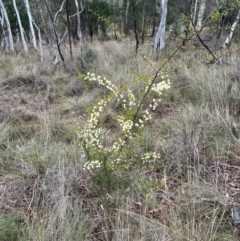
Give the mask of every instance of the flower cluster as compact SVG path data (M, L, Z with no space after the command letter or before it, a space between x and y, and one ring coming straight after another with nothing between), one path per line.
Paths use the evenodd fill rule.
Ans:
M128 109L128 107L131 111L136 104L136 100L135 97L131 91L130 89L124 91L127 93L125 95L121 93L121 90L123 89L120 88L118 93L114 94L117 96L118 95L117 101L122 103L124 109Z
M132 109L135 105L136 107L136 101L135 97L131 91L130 89L127 90L128 100L129 100L128 103L129 109Z
M170 80L169 79L166 81L162 81L158 83L153 85L152 90L159 94L160 95L161 95L163 90L166 90L170 88L171 86Z
M156 92L157 98L153 98L152 103L149 105L150 109L154 111L156 108L158 104L161 100L160 96L162 95L162 91L169 89L171 87L171 83L169 79L165 80L164 81L165 76L163 75L159 76L161 77L162 81L153 85L152 87L152 91ZM167 78L170 76L166 75L166 79Z
M129 119L127 119L123 116L118 116L117 120L119 121L120 126L122 130L125 135L125 137L130 137L131 135L131 130L133 126L133 121Z
M85 80L94 81L99 83L97 84L99 84L104 86L112 92L114 93L112 94L118 94L118 91L115 85L110 81L104 77L102 78L101 76L97 76L93 73L90 73L88 72L84 79Z
M141 157L142 163L144 164L148 164L153 163L157 160L155 159L158 159L160 158L160 154L158 154L155 152L146 152L148 153L144 153Z
M100 100L98 104L95 106L94 106L89 118L87 121L87 124L82 134L83 138L87 148L91 147L95 147L99 149L102 149L103 146L102 146L101 142L104 135L104 130L102 127L98 127L99 118L102 111L105 106L106 106L107 102L106 100Z
M147 122L151 120L152 116L149 111L150 110L145 110L142 118L139 118L138 122L135 123L135 126L141 129L142 129Z
M126 142L123 138L119 137L113 144L112 149L112 151L118 152L122 147L123 146L124 146Z
M123 169L129 168L130 165L129 164L125 159L124 162L121 158L118 158L109 160L108 159L107 168L113 169L116 169L116 167ZM90 171L93 170L97 170L102 167L102 162L101 162L98 160L92 160L84 163L83 169L84 171L86 170Z
M85 162L84 165L83 170L87 170L98 169L101 167L101 162L98 160L93 160L90 162Z
M161 82L153 84L151 89L155 94L156 98L153 98L152 102L144 112L141 118L133 121L133 108L137 105L135 97L130 88L124 88L124 86L117 88L112 82L107 79L88 72L84 80L90 81L94 81L110 90L110 94L104 98L98 101L96 105L92 109L86 124L85 128L81 130L78 134L82 141L86 154L86 161L84 165L84 170L99 169L103 167L113 170L116 168L124 168L130 165L126 162L127 156L122 152L123 148L126 144L127 140L134 138L132 131L134 126L137 130L144 128L145 124L152 118L151 111L155 109L160 99L163 90L169 89L171 85L169 79L165 80L164 79L169 76L160 72L159 74ZM98 123L102 113L109 102L116 97L117 101L121 102L125 111L116 117L116 120L121 130L116 135L113 142L109 145L105 141L108 137L109 131ZM160 158L159 154L152 152L147 152L141 156L142 164L153 163L158 158ZM148 85L150 84L145 82L146 90Z

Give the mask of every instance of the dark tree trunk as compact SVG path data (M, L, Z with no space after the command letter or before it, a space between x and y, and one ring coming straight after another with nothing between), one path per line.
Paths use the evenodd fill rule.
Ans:
M124 29L124 33L127 37L129 33L129 0L126 0L125 13Z
M139 40L137 28L137 21L136 17L135 4L135 0L131 0L132 2L133 19L134 29L135 38L136 44L136 48L135 46L136 53L137 53L139 45Z
M141 40L142 44L144 44L145 36L145 2L143 3L142 16L142 28L141 32L142 30L141 36Z
M154 37L155 35L156 24L156 20L154 16L152 30L151 37Z

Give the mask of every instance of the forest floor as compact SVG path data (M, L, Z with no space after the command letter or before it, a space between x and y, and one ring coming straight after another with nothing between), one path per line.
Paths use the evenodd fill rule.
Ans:
M88 116L88 110L96 101L107 93L103 87L85 81L82 76L88 72L106 77L118 87L125 83L138 95L140 89L136 81L159 67L173 51L168 50L157 60L150 46L140 46L140 54L136 55L134 51L134 43L110 41L89 43L84 50L83 62L77 57L74 61L66 60L65 67L61 64L53 65L52 52L46 49L44 62L40 64L39 57L35 54L26 55L22 53L15 55L8 53L0 55L0 221L0 240L114 240L118 241L133 240L179 241L188 240L211 241L216 240L235 241L239 240L240 210L240 74L239 49L221 54L221 62L210 64L207 53L203 50L189 49L178 52L163 69L163 75L168 75L172 85L170 89L163 93L162 100L153 113L153 118L145 127L141 134L141 142L132 147L134 154L142 154L149 150L153 150L160 155L152 165L147 165L140 168L116 169L111 184L111 188L106 192L104 185L95 181L95 173L82 170L85 161L77 130L83 128ZM114 124L113 120L120 108L113 102L103 114L103 122L111 129ZM150 103L152 96L147 96L145 107Z

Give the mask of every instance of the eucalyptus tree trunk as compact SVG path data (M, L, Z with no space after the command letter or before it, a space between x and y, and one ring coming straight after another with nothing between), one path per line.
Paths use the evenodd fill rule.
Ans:
M129 20L128 22L129 18L129 7L130 3L129 0L127 0L126 3L125 15L124 28L125 35L128 35L129 31Z
M135 48L137 54L139 43L138 33L137 26L136 11L135 4L135 0L131 0L132 6L133 19L134 29L135 39L136 43L136 47Z
M167 10L167 6L168 0L162 0L162 4L161 19L157 33L155 37L154 46L154 50L156 51L159 47L159 49L163 49L165 46L165 32L166 24Z
M2 0L0 0L0 8L2 11L1 10L2 14L2 18L3 22L4 25L4 21L6 25L7 31L8 36L7 41L9 45L9 49L13 51L14 51L14 47L13 38L11 30L11 28L8 16L5 8L3 4ZM3 20L5 19L5 21Z
M55 31L53 19L53 15L51 13L51 7L49 1L51 0L42 0L45 4L46 11L47 13L47 17L46 17L47 19L46 24L47 30L46 39L48 43L48 46L52 46L52 45L55 41L56 34Z
M61 44L64 40L67 35L68 31L66 26L66 29L62 37L62 39L59 38L58 43L59 48L57 53L55 57L54 64L55 65L57 65L59 61L59 56L60 56L64 64L64 60L62 54L60 50L60 46Z
M3 49L4 45L7 49L9 45L8 42L9 42L6 36L6 32L4 28L5 28L4 23L4 17L2 9L1 10L0 22L2 30L2 35L3 37L1 39L1 46Z
M33 23L35 26L38 32L39 43L39 47L40 57L41 62L43 62L43 56L42 45L41 32L39 28L33 20Z
M25 5L27 12L29 20L30 27L32 38L33 45L35 49L37 49L37 45L36 38L33 26L33 20L30 8L29 1L27 0L23 0L25 1Z
M82 39L81 23L80 17L80 13L82 13L83 9L82 4L81 7L81 11L79 11L79 7L78 0L75 0L75 4L77 13L76 12L77 16L77 37L79 42L80 58L82 55L82 44L83 46Z
M222 47L224 48L228 48L230 45L230 43L232 39L235 29L239 21L240 17L240 8L237 16L233 24L232 24L230 32L225 41Z
M141 29L142 27L141 32L142 30L141 36L141 40L142 44L144 44L145 36L145 21L146 23L145 16L145 3L144 1L142 8L142 25Z
M47 40L47 35L48 29L47 31L48 26L47 25L47 20L46 22L47 18L45 14L44 16L45 5L44 7L43 2L37 4L37 8L36 10L38 11L40 19L41 19L41 26L42 32L43 32L45 37L46 37L47 42L49 45L49 40Z
M28 52L28 49L26 41L24 35L24 30L22 26L21 20L16 4L16 0L13 0L13 3L17 18L20 32L22 42L25 52Z
M202 29L202 25L204 13L206 8L206 0L201 0L201 3L200 8L198 14L197 24L196 28L198 31Z
M63 0L63 1L60 8L57 12L54 17L54 20L52 17L51 13L47 4L46 0L45 1L46 5L48 9L48 11L53 23L53 27L56 40L56 44L57 44L58 51L54 64L55 64L59 61L56 61L56 59L58 60L58 54L61 58L64 64L64 58L62 54L60 46L62 41L65 37L65 36L67 33L67 28L63 36L64 36L61 41L60 36L57 31L56 26L58 19L58 17L61 12L62 11L65 4L66 0Z
M67 24L68 34L69 50L70 54L70 58L73 59L72 45L71 30L70 15L70 6L71 8L70 1L68 0L66 0L66 4L65 6L67 18Z
M196 16L197 10L198 0L195 0L194 8L193 9L192 14L191 18L192 16L192 22L195 26L196 20Z

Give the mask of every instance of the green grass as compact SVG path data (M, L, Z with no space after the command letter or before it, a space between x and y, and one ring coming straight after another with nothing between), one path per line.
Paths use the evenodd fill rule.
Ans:
M23 221L21 217L10 215L0 215L0 240L6 241L10 240L12 241L16 241L21 240L22 235L21 224Z

